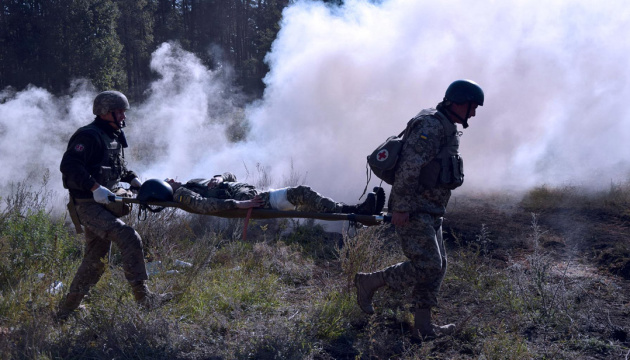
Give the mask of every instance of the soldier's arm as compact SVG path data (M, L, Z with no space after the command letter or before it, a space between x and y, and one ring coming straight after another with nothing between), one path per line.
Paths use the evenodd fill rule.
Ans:
M431 161L439 153L441 132L439 121L426 121L422 120L421 123L416 124L405 143L402 150L395 176L395 180L392 189L391 194L393 207L392 210L396 212L410 212L413 208L414 196L419 191L420 173L421 169Z
M134 178L138 178L138 176L135 172L125 169L124 169L122 174L121 179L122 182L131 183L131 182Z
M226 199L206 198L195 192L182 186L174 192L174 200L194 212L209 214L231 209L237 208L237 201L230 199Z
M73 138L62 158L60 166L60 170L66 177L68 188L87 191L92 190L96 182L89 173L87 169L87 164L98 162L103 150L100 146L97 139L88 133L84 134L79 134Z

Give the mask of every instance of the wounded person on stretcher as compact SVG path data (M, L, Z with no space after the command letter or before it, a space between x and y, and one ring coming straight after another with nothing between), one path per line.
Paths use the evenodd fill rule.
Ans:
M384 207L385 195L383 188L374 188L374 192L368 193L365 201L355 205L348 205L336 202L330 198L324 197L307 186L288 187L276 190L260 191L250 184L238 182L234 174L227 172L222 175L217 175L210 179L193 179L184 184L171 179L166 179L173 189L174 195L174 201L178 202L196 212L206 214L210 214L232 209L240 209L257 208L281 210L285 211L294 210L328 213L337 213L370 215L379 214Z

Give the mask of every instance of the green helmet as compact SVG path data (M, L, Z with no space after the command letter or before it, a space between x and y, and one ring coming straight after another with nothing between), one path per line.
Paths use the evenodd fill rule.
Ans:
M145 204L150 201L161 202L173 201L173 189L168 183L163 180L157 179L149 179L142 184L138 192L137 198L141 203Z
M100 115L105 114L117 109L123 109L128 110L130 107L129 103L125 95L120 92L116 91L105 91L98 94L95 98L93 104L93 115Z
M467 102L474 102L480 106L483 106L484 100L484 95L483 91L479 85L473 81L469 80L456 80L450 84L446 91L445 96L445 100L451 101L451 102L459 104Z

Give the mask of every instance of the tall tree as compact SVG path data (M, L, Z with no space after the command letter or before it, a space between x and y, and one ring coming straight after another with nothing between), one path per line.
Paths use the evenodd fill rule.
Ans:
M3 60L0 66L3 75L0 79L0 86L12 85L21 88L29 84L45 87L54 91L66 90L72 78L83 77L90 78L97 87L117 87L121 85L120 81L122 72L119 62L121 48L116 32L117 8L111 0L79 0L17 1L3 0L3 12L2 41L6 45L3 49Z
M118 23L118 32L123 48L122 54L124 60L127 78L127 85L128 91L132 97L139 97L144 90L151 76L149 67L151 52L155 47L153 33L153 29L155 9L156 4L145 0L127 1L129 0L118 0L117 2L120 12L120 20Z

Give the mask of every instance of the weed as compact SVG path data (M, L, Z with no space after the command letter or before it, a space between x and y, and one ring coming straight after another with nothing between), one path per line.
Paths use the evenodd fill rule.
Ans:
M369 227L367 228L359 229L354 236L350 236L347 232L343 237L343 246L337 248L338 257L340 261L342 271L348 287L353 287L354 276L358 272L372 272L383 268L404 260L405 259L395 239L390 227Z
M56 322L52 315L63 294L50 287L58 280L68 285L81 258L82 239L66 227L65 221L46 210L50 195L43 187L17 183L12 194L3 194L4 207L0 214L0 357L48 359L64 358L205 359L314 359L357 358L437 359L608 358L628 353L627 327L628 297L624 280L595 272L576 277L576 261L545 246L547 237L570 243L546 220L560 204L570 213L597 211L616 221L614 230L623 235L627 232L622 206L627 203L628 187L619 185L599 193L587 194L567 188L538 190L528 195L529 209L540 209L544 216L526 214L516 218L499 217L503 223L483 217L478 209L465 237L468 241L451 243L449 267L441 292L440 305L432 315L437 323L456 322L460 330L453 335L412 345L408 336L413 322L408 299L411 291L400 293L384 288L376 294L377 314L367 317L359 311L351 284L356 271L374 271L405 260L391 225L360 228L353 234L330 235L314 221L251 221L248 241L241 240L242 221L195 215L168 209L141 222L133 215L124 219L141 233L149 261L162 261L162 271L150 276L149 287L156 291L172 290L177 296L163 307L149 312L136 305L115 252L104 274L84 302L87 310L74 313L66 322ZM608 250L621 254L624 249L610 246L597 253L616 267L624 263ZM175 259L190 262L192 267L176 268ZM510 251L499 261L495 251L501 247ZM510 249L512 243L525 243L529 245ZM463 228L454 226L451 233L461 234ZM285 182L299 181L294 173ZM523 229L517 226L523 217Z

